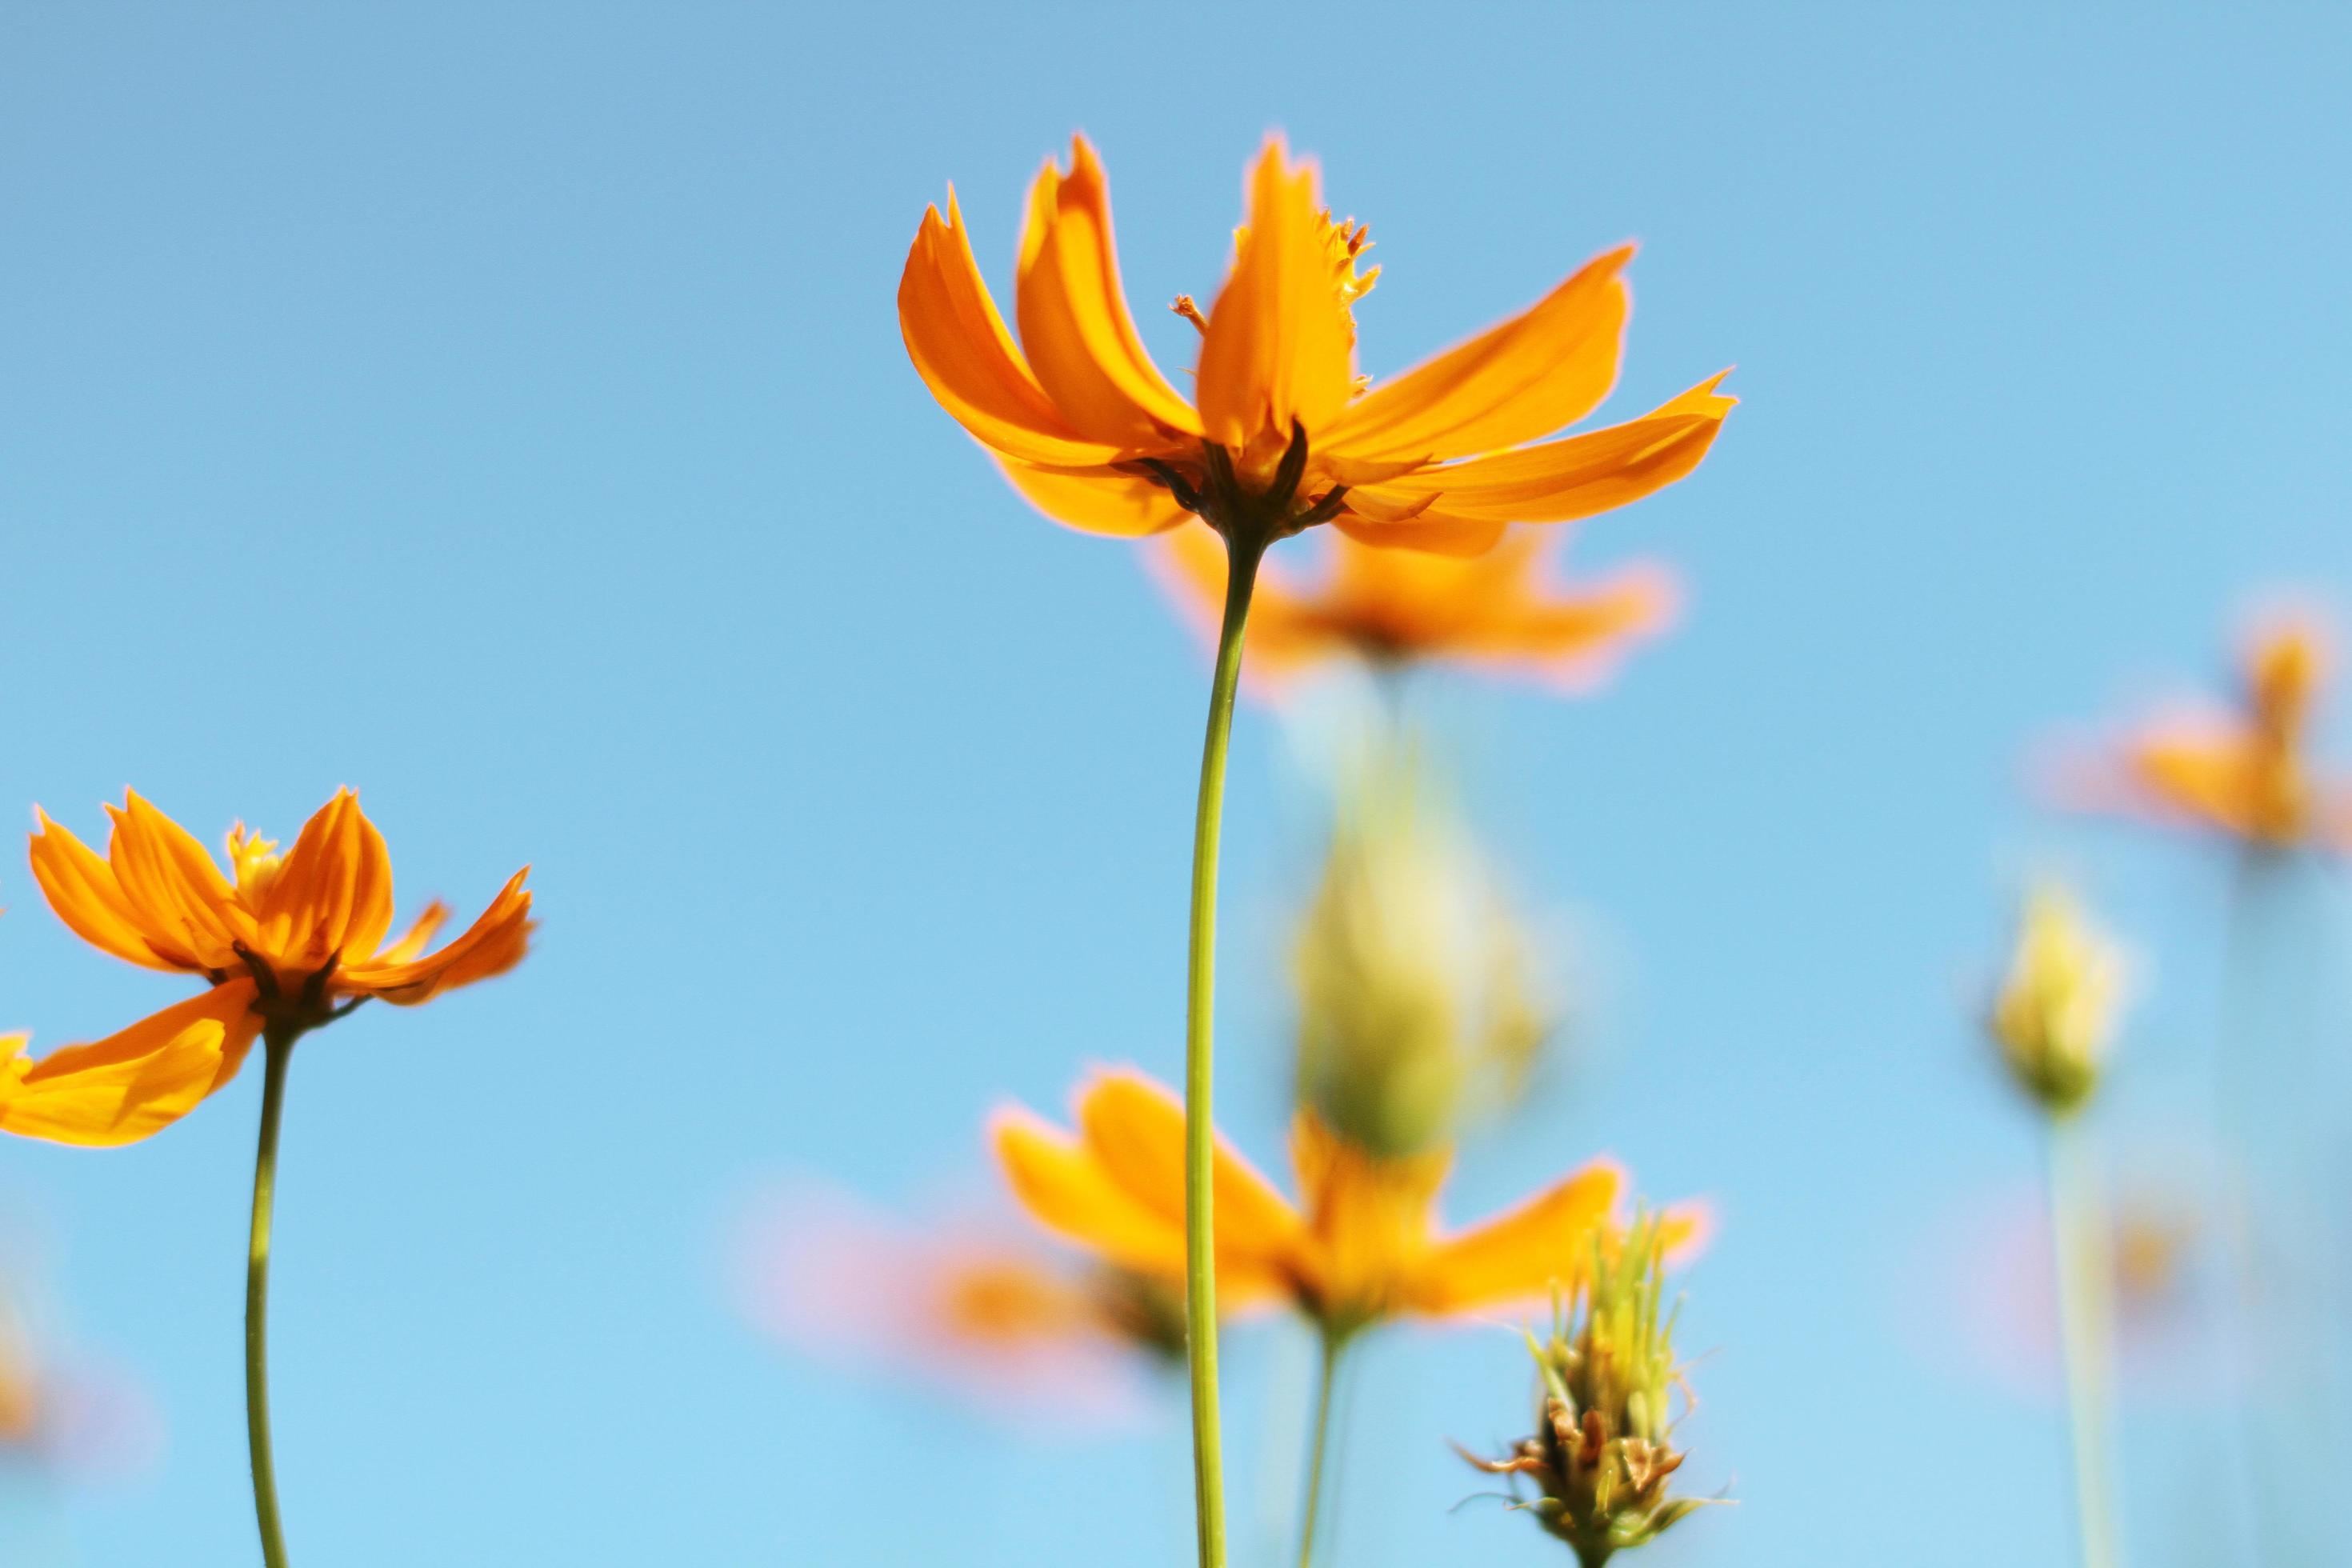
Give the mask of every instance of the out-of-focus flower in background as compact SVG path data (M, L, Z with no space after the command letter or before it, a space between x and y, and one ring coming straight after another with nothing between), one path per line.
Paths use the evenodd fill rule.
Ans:
M907 1376L951 1388L995 1409L1041 1418L1117 1419L1134 1415L1147 1404L1153 1366L1181 1367L1183 1347L1181 1293L1158 1278L1054 1251L997 1218L965 1215L914 1225L835 1190L801 1185L763 1202L746 1228L734 1260L740 1305L752 1322L825 1363Z
M1673 1343L1675 1312L1663 1294L1667 1228L1645 1214L1626 1232L1595 1237L1592 1260L1557 1309L1549 1339L1528 1338L1538 1372L1538 1430L1499 1461L1463 1453L1481 1471L1531 1481L1538 1495L1526 1505L1547 1530L1572 1547L1584 1568L1598 1568L1618 1551L1644 1545L1710 1500L1671 1495L1670 1481L1687 1456L1673 1444L1677 1394L1689 1398Z
M0 1051L0 1130L68 1143L106 1145L137 1142L175 1121L233 1078L264 1027L312 1028L369 998L408 1006L514 967L527 950L531 898L519 871L467 931L434 953L424 952L450 912L434 900L404 936L387 943L394 914L389 852L351 791L342 790L310 819L288 855L236 825L227 836L228 877L195 838L133 792L115 809L105 858L43 815L30 847L34 874L58 918L89 944L137 965L204 978L211 988L94 1044L63 1047L37 1062Z
M1589 581L1560 581L1554 570L1558 536L1520 528L1483 555L1465 558L1366 546L1343 534L1333 540L1321 574L1303 580L1270 563L1260 570L1252 604L1245 680L1261 696L1329 663L1351 660L1379 672L1440 661L1493 673L1526 676L1573 692L1591 689L1606 680L1633 647L1671 628L1679 606L1679 588L1670 570L1651 562L1629 565ZM1213 645L1227 584L1227 553L1209 527L1191 524L1171 532L1152 553L1155 571L1185 615Z
M1622 279L1630 247L1598 257L1528 310L1376 388L1356 373L1354 307L1373 281L1357 264L1368 240L1363 226L1332 221L1312 163L1295 163L1277 136L1256 160L1231 271L1206 315L1179 298L1202 335L1192 400L1179 394L1148 356L1120 285L1105 174L1091 146L1075 138L1067 173L1050 161L1033 184L1014 279L1018 342L989 296L951 193L947 216L928 209L902 274L898 305L907 351L931 392L1041 511L1074 528L1129 537L1160 532L1201 514L1223 531L1245 513L1277 536L1324 520L1367 542L1479 553L1514 521L1566 522L1624 505L1682 478L1699 464L1735 400L1716 392L1719 374L1633 422L1529 447L1593 411L1615 382L1630 296Z
M2310 745L2315 705L2331 669L2330 638L2315 615L2273 616L2258 625L2244 648L2237 703L2229 709L2202 704L2159 715L2122 736L2095 757L2069 756L2057 767L2054 792L2063 803L2080 810L2128 816L2218 833L2256 846L2275 848L2306 847L2352 851L2352 776L2321 772L2312 762Z
M1449 1147L1399 1159L1382 1159L1339 1136L1311 1110L1299 1112L1290 1147L1302 1200L1296 1207L1220 1139L1215 1161L1216 1261L1221 1300L1234 1309L1286 1301L1336 1335L1399 1315L1453 1317L1539 1298L1557 1282L1571 1282L1588 1264L1593 1239L1617 1216L1625 1178L1614 1163L1596 1160L1508 1212L1462 1232L1440 1233L1435 1225L1436 1198L1453 1161ZM996 1150L1016 1197L1039 1223L1123 1266L1160 1279L1181 1279L1183 1263L1182 1106L1170 1092L1137 1071L1099 1071L1076 1094L1074 1134L1018 1109L999 1113L993 1127ZM1671 1245L1689 1245L1704 1223L1696 1210L1683 1210L1666 1222Z
M2009 971L1991 1004L1989 1026L2017 1084L2041 1106L2056 1115L2071 1114L2084 1104L2098 1083L2124 994L2125 963L2120 952L2089 920L2073 893L2055 881L2043 881L2028 894Z
M1539 982L1538 949L1411 742L1375 735L1343 772L1328 850L1315 897L1302 921L1294 950L1298 1101L1340 1141L1379 1159L1405 1159L1455 1142L1466 1121L1507 1109L1522 1097L1554 1031L1556 1014Z
M2046 1194L2021 1185L1974 1196L1948 1206L1906 1232L1905 1252L1887 1270L1901 1290L1895 1311L1917 1355L1972 1383L1989 1377L2021 1395L2055 1396L2061 1370L2053 1246ZM2107 1205L2105 1258L2109 1268L2118 1394L2128 1401L2210 1400L2228 1387L2236 1374L2227 1357L2216 1356L2213 1318L2226 1303L2228 1286L2213 1255L2216 1223L2200 1192L2202 1153L2173 1148L2160 1155L2171 1168L2159 1172L2144 1157L2127 1164Z
M60 1351L33 1309L19 1258L0 1268L0 1464L16 1464L81 1481L133 1479L153 1465L163 1447L162 1420L147 1393L133 1377L109 1363Z

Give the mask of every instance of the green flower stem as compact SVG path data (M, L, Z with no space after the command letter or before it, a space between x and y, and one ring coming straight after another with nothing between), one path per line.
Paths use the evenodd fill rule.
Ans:
M2107 1217L2092 1151L2077 1121L2069 1116L2053 1122L2049 1184L2055 1275L2074 1470L2076 1509L2084 1568L2118 1568L2120 1554L2113 1497L2110 1428L2112 1328L2112 1268Z
M246 1306L246 1372L248 1436L257 1521L266 1568L287 1568L288 1559L282 1535L270 1437L267 1381L267 1296L278 1143L287 1072L295 1043L301 1031L272 1026L265 1033L266 1077L255 1172Z
M1322 1334L1316 1407L1303 1502L1298 1561L1299 1568L1311 1568L1320 1500L1324 1487L1325 1465L1339 1363L1348 1344L1349 1335L1326 1330Z
M1216 889L1226 760L1247 615L1264 543L1246 540L1229 544L1228 583L1205 733L1197 802L1190 909L1185 1088L1186 1321L1193 1429L1195 1503L1200 1568L1225 1568L1226 1554L1218 1375L1213 1207L1213 1016Z

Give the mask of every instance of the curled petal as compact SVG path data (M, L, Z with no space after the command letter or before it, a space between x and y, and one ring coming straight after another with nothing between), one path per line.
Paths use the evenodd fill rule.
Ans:
M1434 1246L1423 1257L1416 1305L1422 1311L1453 1314L1540 1295L1555 1280L1570 1280L1586 1266L1596 1233L1608 1220L1624 1184L1622 1171L1612 1162L1598 1160L1516 1208Z
M1108 467L1057 471L1000 457L999 465L1011 483L1029 502L1054 521L1083 531L1119 537L1142 537L1177 527L1191 516L1162 485Z
M514 875L489 906L465 932L439 951L421 958L401 961L388 958L345 963L337 972L334 984L341 994L370 995L398 1005L418 1005L445 992L499 974L515 966L525 955L534 923L530 918L531 895L523 886L529 868Z
M35 879L54 912L76 934L100 950L144 967L176 972L197 967L194 956L166 936L160 946L150 935L145 917L122 890L111 865L36 807L39 830L30 838L29 858Z
M1200 415L1208 437L1239 453L1286 444L1294 419L1314 436L1328 426L1353 393L1353 323L1336 285L1312 163L1292 167L1281 139L1269 139L1252 176L1246 228L1234 267L1211 311L1197 370Z
M1086 439L1071 427L1032 373L996 310L971 252L969 240L951 194L948 216L928 208L903 272L898 299L902 334L916 368L938 400L972 436L1001 455L1034 463L1074 467L1109 462L1119 454L1116 445Z
M406 963L420 955L433 938L446 922L452 914L450 907L438 899L429 901L405 933L396 942L374 955L373 962L382 964Z
M1352 403L1328 433L1328 446L1353 459L1436 458L1487 452L1541 438L1585 416L1607 395L1616 378L1630 300L1621 272L1634 251L1630 244L1596 258L1528 310L1376 388Z
M252 1011L256 992L252 981L239 978L151 1016L116 1035L91 1044L64 1047L35 1063L11 1054L0 1059L0 1131L61 1142L92 1146L121 1145L146 1138L177 1120L235 1076L259 1031L260 1022Z
M1198 437L1198 418L1152 363L1132 321L1119 282L1106 178L1091 146L1076 137L1070 173L1065 176L1050 160L1033 185L1017 274L1016 306L1023 348L1036 379L1064 419L1087 437L1144 452L1164 448L1179 437Z
M1349 495L1351 507L1435 497L1432 512L1503 521L1558 522L1586 517L1625 505L1688 475L1702 459L1736 400L1715 391L1727 371L1637 419L1564 439L1423 470Z

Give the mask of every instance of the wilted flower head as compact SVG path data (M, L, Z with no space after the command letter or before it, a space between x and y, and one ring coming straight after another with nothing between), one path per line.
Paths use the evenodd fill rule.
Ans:
M2244 650L2237 704L2228 709L2200 708L2146 723L2090 762L2076 763L2060 780L2061 795L2081 809L2136 816L2201 828L2270 848L2313 847L2352 851L2352 779L2320 773L2309 758L2314 713L2331 663L2326 634L2315 618L2277 617L2258 626Z
M1673 1346L1674 1314L1663 1301L1666 1238L1655 1218L1644 1215L1628 1230L1595 1237L1592 1266L1575 1282L1545 1342L1528 1336L1539 1377L1537 1431L1500 1461L1464 1456L1487 1473L1528 1478L1538 1494L1528 1505L1548 1531L1572 1547L1586 1568L1597 1568L1616 1551L1650 1542L1708 1500L1674 1497L1668 1482L1686 1456L1672 1443L1677 1395L1685 1387Z
M1515 1208L1461 1232L1440 1232L1434 1211L1453 1155L1445 1146L1405 1159L1380 1159L1338 1135L1311 1110L1299 1112L1290 1147L1302 1202L1296 1206L1220 1139L1214 1151L1215 1255L1221 1306L1235 1309L1285 1300L1337 1334L1399 1315L1451 1317L1537 1298L1585 1268L1593 1237L1615 1217L1623 1175L1613 1163L1595 1160ZM1181 1279L1184 1261L1183 1108L1172 1094L1138 1071L1100 1072L1076 1095L1076 1131L1067 1132L1020 1109L1001 1112L993 1126L996 1152L1017 1198L1038 1222L1124 1267L1167 1280ZM1669 1245L1687 1244L1699 1234L1703 1217L1685 1209L1664 1222Z
M901 276L898 309L908 352L930 391L1040 510L1074 528L1129 537L1160 532L1195 515L1253 547L1323 521L1368 542L1475 554L1493 545L1511 521L1559 522L1624 506L1696 468L1735 400L1716 392L1720 374L1632 422L1550 441L1541 439L1590 415L1613 385L1629 302L1622 278L1630 246L1596 258L1522 313L1376 387L1357 373L1355 307L1371 287L1364 226L1335 219L1320 195L1318 172L1272 137L1255 163L1230 271L1205 315L1181 295L1173 307L1202 332L1190 397L1152 363L1129 312L1118 274L1106 176L1091 145L1075 138L1067 171L1048 161L1032 188L1015 275L1017 342L982 279L957 203L927 211Z
M2123 997L2125 967L2121 954L2087 919L2072 895L2057 883L2043 883L2028 895L2010 969L1993 1001L1989 1026L2016 1081L2044 1108L2061 1116L2079 1109L2096 1086Z
M1532 677L1563 690L1580 691L1601 683L1633 646L1667 629L1675 618L1680 596L1673 574L1654 563L1638 563L1591 580L1559 582L1551 569L1558 532L1519 528L1482 556L1464 558L1369 546L1342 534L1332 541L1324 574L1303 582L1271 562L1260 570L1252 604L1246 681L1260 691L1325 664L1351 659L1379 670L1443 661L1486 671ZM1213 640L1227 584L1227 552L1206 526L1184 526L1169 534L1154 554L1160 574L1188 616Z
M1438 790L1410 744L1373 742L1345 777L1320 885L1301 926L1295 952L1299 1096L1339 1137L1378 1157L1404 1158L1451 1141L1465 1115L1505 1105L1522 1090L1552 1030L1553 1018L1535 984L1535 945L1513 915L1466 833L1436 799Z

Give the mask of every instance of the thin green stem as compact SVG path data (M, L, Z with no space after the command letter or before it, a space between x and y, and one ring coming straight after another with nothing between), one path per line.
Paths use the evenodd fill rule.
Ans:
M1337 1367L1348 1343L1348 1335L1327 1331L1322 1334L1316 1407L1303 1502L1298 1563L1300 1568L1311 1568L1320 1501L1324 1487L1325 1460L1331 1421Z
M1229 545L1228 584L1204 740L1197 803L1190 908L1185 1089L1186 1316L1193 1432L1196 1521L1200 1568L1224 1568L1226 1554L1218 1375L1213 1236L1213 1009L1217 874L1226 762L1245 624L1263 544L1245 541Z
M2112 1268L2107 1215L2092 1152L2076 1120L2065 1117L2052 1125L2049 1184L2055 1276L2074 1470L2076 1508L2084 1568L2117 1568L2121 1555L2114 1505L2111 1433Z
M246 1373L248 1435L257 1520L266 1568L286 1568L289 1561L283 1541L270 1438L267 1379L267 1296L278 1143L287 1072L299 1031L272 1027L265 1034L266 1078L255 1170L246 1308Z

